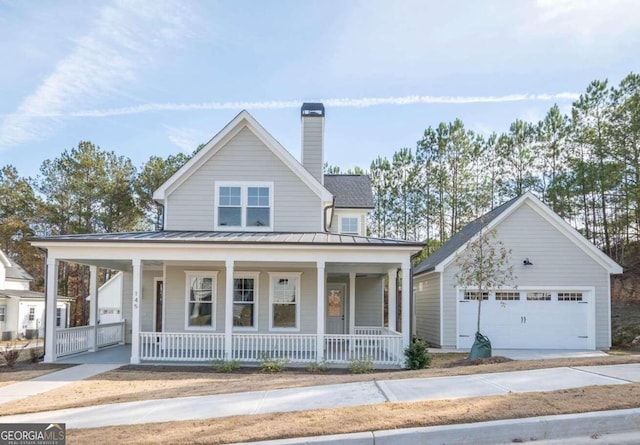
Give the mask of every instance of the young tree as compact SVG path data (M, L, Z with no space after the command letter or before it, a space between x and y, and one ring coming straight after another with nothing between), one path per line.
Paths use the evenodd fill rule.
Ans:
M477 223L482 225L477 237L469 242L466 248L461 254L456 256L456 263L458 270L455 276L458 285L467 288L478 288L476 298L478 302L477 323L477 333L481 333L481 310L484 292L494 289L498 289L516 280L511 263L511 250L506 248L498 238L496 229L489 230L482 218Z

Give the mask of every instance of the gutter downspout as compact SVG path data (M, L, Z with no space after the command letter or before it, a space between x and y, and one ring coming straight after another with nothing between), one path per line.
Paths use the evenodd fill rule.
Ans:
M334 195L332 203L324 208L324 215L323 226L324 232L328 232L327 219L327 213L329 209L332 209L332 218L333 216L333 210L335 210L335 201L336 199Z

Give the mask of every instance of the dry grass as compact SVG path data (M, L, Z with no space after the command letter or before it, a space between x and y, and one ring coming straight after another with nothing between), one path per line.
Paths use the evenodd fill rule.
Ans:
M448 354L433 354L432 368L416 371L378 371L371 374L351 375L345 370L336 370L321 374L312 374L303 369L290 369L284 372L266 376L256 368L243 369L239 372L224 374L214 373L209 366L186 367L182 366L127 366L52 391L0 406L0 415L18 414L60 409L124 402L251 391L375 380L447 376L546 368L562 366L575 366L630 363L640 362L640 356L634 355L576 359L562 359L531 361L512 361L503 363L447 368L450 363L460 360L465 354L452 353Z
M56 371L72 366L67 364L49 364L39 363L19 362L12 369L5 366L0 366L0 387L28 380Z
M512 394L504 396L480 397L460 400L433 401L409 403L391 403L345 408L318 410L304 412L232 417L199 421L186 421L72 430L68 431L69 444L102 443L107 438L109 444L215 444L307 436L462 423L607 410L640 407L640 384L629 384L575 389L550 392Z

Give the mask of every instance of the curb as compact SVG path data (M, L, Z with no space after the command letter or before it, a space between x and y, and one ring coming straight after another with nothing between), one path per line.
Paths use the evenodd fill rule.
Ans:
M558 439L567 439L582 436L598 437L614 433L632 432L637 434L636 441L640 441L640 408L632 409L537 417L521 419L514 419L476 423L366 432L337 435L250 442L254 445L326 445L338 443L352 445L394 445L400 443L404 445L450 444L489 445Z

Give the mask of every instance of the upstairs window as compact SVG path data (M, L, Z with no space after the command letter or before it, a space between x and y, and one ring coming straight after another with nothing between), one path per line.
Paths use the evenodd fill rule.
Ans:
M217 206L215 218L215 225L217 230L241 230L264 231L273 229L273 188L272 183L218 183L216 189L216 198Z
M357 217L343 216L340 223L341 227L340 231L342 234L357 235L359 234L359 218Z

